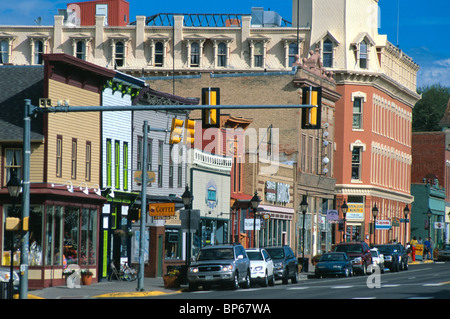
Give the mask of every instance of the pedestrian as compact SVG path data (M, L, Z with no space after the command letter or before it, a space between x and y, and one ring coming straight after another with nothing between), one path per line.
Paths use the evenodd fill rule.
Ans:
M416 240L416 236L414 236L412 240L410 242L411 247L412 251L412 261L415 261L416 246L418 243L417 238Z
M430 238L426 237L425 239L424 246L424 256L425 258L425 255L428 260L431 259L430 256L431 247Z
M418 243L419 244L423 244L422 238L420 237L419 236Z

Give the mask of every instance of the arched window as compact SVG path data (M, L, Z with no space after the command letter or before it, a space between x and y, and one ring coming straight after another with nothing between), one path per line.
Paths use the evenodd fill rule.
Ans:
M219 43L218 48L218 61L217 65L220 67L226 67L227 52L227 48L226 44L222 42L223 43Z
M115 43L115 65L116 67L120 67L124 66L125 52L124 43L120 41Z
M8 41L4 40L0 40L0 64L4 64L9 62L9 46Z
M163 66L164 58L164 46L162 42L157 42L155 45L155 66Z
M323 67L329 67L329 68L333 67L333 44L331 40L330 39L326 39L323 43Z
M200 47L198 42L193 42L191 45L191 61L190 66L193 67L197 67L199 66L200 54Z
M44 48L43 42L40 40L36 40L34 43L34 64L39 65L43 64L43 60Z
M85 42L80 40L76 42L76 57L83 60L86 60L86 47Z
M367 69L368 67L368 62L367 64L368 58L368 46L366 41L365 40L360 43L360 49L359 64L361 69Z

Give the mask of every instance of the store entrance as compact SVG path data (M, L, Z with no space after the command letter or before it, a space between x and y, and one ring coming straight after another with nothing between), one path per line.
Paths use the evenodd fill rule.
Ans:
M362 226L360 225L347 225L346 234L346 241L349 242L353 241L354 242L358 242L363 240L362 235Z

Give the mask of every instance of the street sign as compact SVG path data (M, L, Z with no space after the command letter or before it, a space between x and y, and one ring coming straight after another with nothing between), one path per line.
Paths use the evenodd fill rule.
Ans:
M181 225L182 231L187 232L195 232L198 228L198 227L200 220L200 210L180 210L180 215Z
M134 174L134 181L139 184L142 184L142 171L136 171ZM150 183L155 181L155 172L149 171L147 171L147 182Z
M158 216L171 216L175 215L175 204L173 203L152 203L150 204L149 205L149 215L153 217Z
M444 229L445 227L445 223L441 222L435 222L434 225L434 229Z

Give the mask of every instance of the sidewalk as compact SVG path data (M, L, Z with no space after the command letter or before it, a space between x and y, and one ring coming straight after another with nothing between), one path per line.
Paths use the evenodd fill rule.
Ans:
M144 278L144 291L137 291L138 284L138 280L132 281L119 281L115 280L111 281L104 281L87 286L83 285L79 288L69 288L66 286L61 286L44 288L39 290L30 290L28 294L28 299L78 299L101 298L126 298L135 297L156 296L160 295L181 293L183 288L166 288L165 289L162 276L155 278Z

